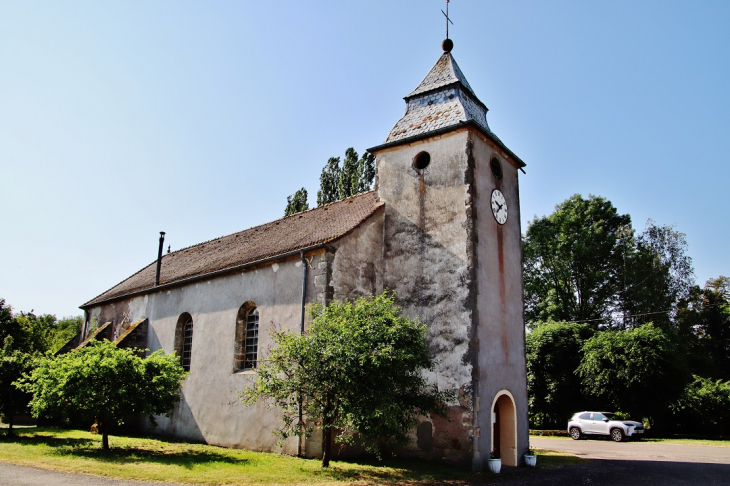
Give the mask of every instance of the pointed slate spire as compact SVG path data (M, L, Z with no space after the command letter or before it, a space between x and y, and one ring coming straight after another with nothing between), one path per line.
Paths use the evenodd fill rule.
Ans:
M451 85L456 83L460 83L468 90L470 94L476 98L471 87L450 52L444 52L444 53L421 82L417 88L404 98L407 100L415 96L421 94Z
M386 144L408 138L424 135L434 131L441 131L446 128L474 121L480 128L491 133L486 120L487 107L477 98L450 51L443 53L428 73L414 90L404 98L407 104L406 114L395 125L386 140Z
M486 117L488 109L477 97L451 53L453 43L444 41L444 52L416 88L404 98L407 105L405 114L391 130L383 145L370 149L370 151L389 146L416 140L455 129L468 124L474 125L483 133L516 160L519 165L524 166L523 162L506 147L503 143L489 128Z

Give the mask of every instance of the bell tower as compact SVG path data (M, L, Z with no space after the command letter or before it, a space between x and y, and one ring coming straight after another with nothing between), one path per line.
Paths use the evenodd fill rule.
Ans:
M520 216L518 173L525 165L487 126L487 106L478 99L452 55L453 42L448 39L442 45L444 52L416 88L405 97L406 113L392 128L383 144L368 150L376 156L376 195L385 205L383 227L383 286L395 291L398 303L409 316L418 318L427 326L429 343L438 363L432 379L440 388L458 390L458 401L449 405L449 421L434 417L419 424L414 455L472 465L477 470L484 468L492 450L499 451L504 465L519 465L528 446L528 435Z

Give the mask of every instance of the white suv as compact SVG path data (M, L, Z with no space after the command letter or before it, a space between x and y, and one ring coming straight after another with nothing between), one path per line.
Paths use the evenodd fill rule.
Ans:
M620 442L627 438L640 439L644 433L644 427L642 423L633 421L621 420L616 419L613 413L607 412L589 412L585 411L575 413L568 423L568 432L573 440L579 440L582 436L597 435L610 436L613 441Z

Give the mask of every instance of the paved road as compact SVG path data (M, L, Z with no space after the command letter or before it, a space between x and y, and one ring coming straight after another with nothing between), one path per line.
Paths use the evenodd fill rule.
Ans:
M730 447L656 443L643 441L618 443L605 439L586 439L575 441L570 439L530 437L530 443L532 447L556 450L572 453L585 458L596 459L636 461L666 461L688 463L723 464L730 464Z
M607 486L730 486L730 448L724 447L678 445L643 442L616 443L606 440L580 440L540 438L531 437L530 442L533 447L571 452L592 461L587 463L546 469L518 468L506 468L500 478L491 478L484 483L511 486L570 486L574 485Z
M571 486L576 485L601 486L730 486L730 465L718 464L683 463L652 461L593 460L589 463L544 469L520 468L511 471L507 470L497 478L489 478L484 485L515 486Z
M170 486L170 483L129 481L110 479L82 474L75 474L65 473L31 467L14 465L0 462L0 486L162 486L160 485Z

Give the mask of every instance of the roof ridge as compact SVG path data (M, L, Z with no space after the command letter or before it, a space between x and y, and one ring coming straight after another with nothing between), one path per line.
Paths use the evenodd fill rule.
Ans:
M336 240L349 233L374 213L382 204L376 200L375 190L369 190L318 207L185 247L162 257L162 286L190 278L196 278L260 260L266 260L286 253ZM152 280L155 261L83 304L83 308L140 291L153 291Z
M312 208L302 211L271 221L270 223L290 218L319 209L325 207L329 206L354 198L359 197L368 193L372 192L376 189L369 189L369 190L348 196L348 197L334 201ZM267 222L263 224L268 224Z
M288 219L323 208L346 201L346 200L361 196L374 191L374 188L348 197L319 206L287 216L285 216L241 230L214 238L181 248L163 256L163 257L187 250L208 243L235 235L261 227Z

